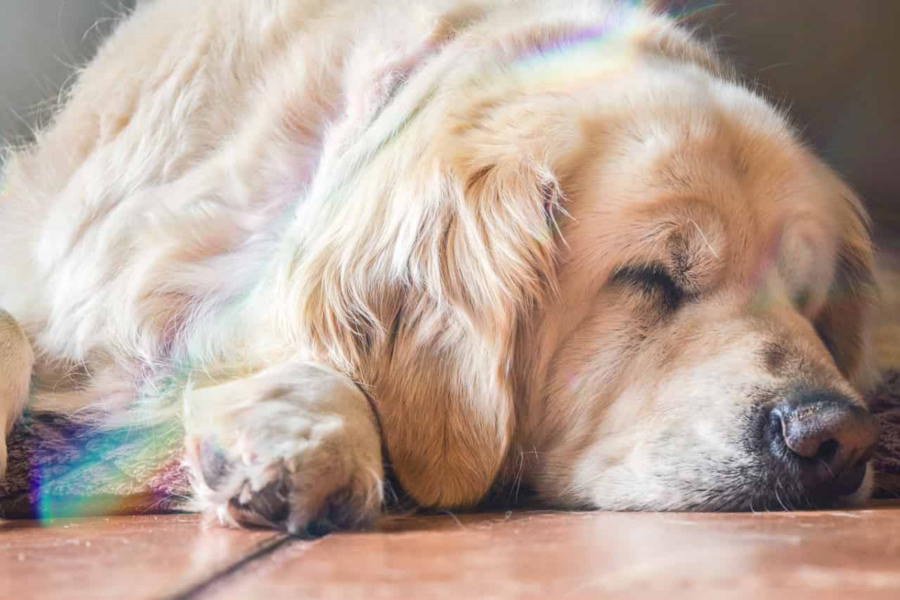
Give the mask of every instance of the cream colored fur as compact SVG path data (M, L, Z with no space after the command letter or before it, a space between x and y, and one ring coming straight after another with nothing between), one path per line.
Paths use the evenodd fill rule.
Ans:
M754 461L741 450L741 413L755 402L751 390L813 380L855 398L869 380L866 334L871 252L861 208L849 190L797 140L779 111L731 77L709 50L668 19L631 6L603 2L477 1L156 0L129 16L80 76L63 110L33 146L10 154L0 216L0 301L26 331L37 356L32 401L35 410L103 409L98 426L180 419L187 429L200 508L224 517L278 477L287 477L291 530L303 530L332 493L348 489L363 523L380 510L382 443L402 487L423 506L473 506L495 485L532 484L554 505L658 509L711 506L744 488L712 467ZM647 302L609 280L622 265L688 260L685 284L700 298L671 321L655 322ZM13 372L1 415L16 416L29 357L25 347L0 343L0 373ZM206 438L216 438L232 469L222 490L205 485L197 447ZM791 357L781 375L766 372L758 353L776 339ZM828 329L834 359L813 329Z

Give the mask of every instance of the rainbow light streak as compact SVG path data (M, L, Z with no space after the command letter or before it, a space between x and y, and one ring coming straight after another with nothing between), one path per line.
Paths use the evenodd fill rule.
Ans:
M40 448L34 457L36 468L30 473L35 515L45 526L57 519L89 515L116 514L126 512L135 505L135 493L140 491L142 505L148 510L170 499L147 487L150 482L178 464L171 459L180 446L183 434L178 427L164 426L99 431L72 422L60 434L66 436L65 450L61 452Z

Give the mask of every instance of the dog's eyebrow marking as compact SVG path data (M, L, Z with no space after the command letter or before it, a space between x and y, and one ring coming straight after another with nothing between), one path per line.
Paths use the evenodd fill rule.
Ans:
M788 358L788 352L784 345L777 342L767 342L762 350L762 354L766 369L770 374L778 376L783 374L786 362Z

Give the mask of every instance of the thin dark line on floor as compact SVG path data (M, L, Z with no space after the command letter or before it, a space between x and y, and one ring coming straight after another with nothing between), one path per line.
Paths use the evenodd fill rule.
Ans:
M182 591L170 596L166 596L167 600L193 600L221 581L233 575L249 564L269 555L297 538L285 535L280 535L261 542L255 549L237 561L224 567L201 581L188 587Z

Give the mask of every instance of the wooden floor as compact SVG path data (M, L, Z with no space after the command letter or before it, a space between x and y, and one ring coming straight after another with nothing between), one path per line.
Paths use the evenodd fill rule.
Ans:
M592 598L657 598L669 600L715 598L854 599L900 599L900 503L860 511L750 514L645 514L529 512L406 518L386 521L376 531L360 534L337 534L315 541L291 540L273 532L205 528L194 515L153 516L70 520L48 524L0 521L0 598L20 600L31 598L227 598L420 599L507 598L565 600Z

